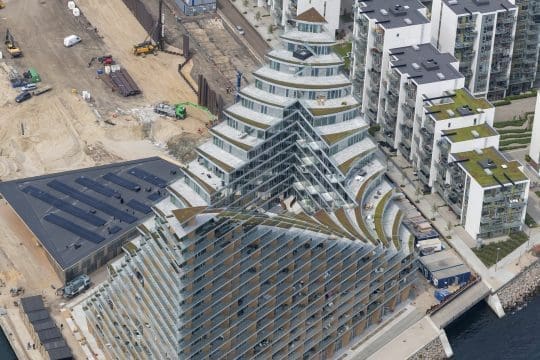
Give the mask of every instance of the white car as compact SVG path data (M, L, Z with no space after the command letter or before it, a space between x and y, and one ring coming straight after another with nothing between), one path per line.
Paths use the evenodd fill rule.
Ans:
M31 84L24 85L21 89L21 92L35 90L37 87L37 85L33 83L29 83Z
M67 47L71 47L81 42L83 40L77 35L70 35L65 38L64 39L64 46Z
M239 27L237 24L236 29L240 35L244 35L245 33L244 29L240 26Z

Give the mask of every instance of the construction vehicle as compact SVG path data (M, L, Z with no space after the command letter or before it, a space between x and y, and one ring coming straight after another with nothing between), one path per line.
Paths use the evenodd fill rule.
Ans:
M157 55L157 53L158 47L151 42L153 41L147 40L146 40L141 43L134 45L133 50L134 55L139 56L145 57L148 54L152 54Z
M159 13L158 20L156 25L148 35L146 39L142 42L136 45L134 45L133 50L134 55L144 57L148 54L152 54L157 55L157 50L164 50L164 23L163 25L164 14L162 9L163 5L163 0L159 0ZM155 39L155 43L151 40Z
M156 113L170 117L173 117L177 119L185 119L186 115L187 115L186 108L184 105L180 104L176 104L172 105L164 103L160 103L155 105L154 110Z
M106 55L98 57L97 58L98 62L103 65L114 65L115 63L115 62L112 55Z
M0 9L6 8L5 7L5 3L1 0L0 1Z
M87 274L82 274L67 283L63 290L63 298L72 298L78 295L89 288L91 283L90 282L90 278Z
M7 48L8 51L13 58L22 56L22 52L15 41L14 37L13 36L10 32L8 28L6 31L5 42L5 44Z

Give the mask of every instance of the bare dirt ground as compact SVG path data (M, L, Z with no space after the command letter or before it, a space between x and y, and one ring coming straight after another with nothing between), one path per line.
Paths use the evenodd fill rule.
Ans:
M167 155L166 145L172 139L181 139L185 136L200 138L206 133L205 125L210 117L203 111L188 106L188 118L182 122L154 115L151 108L154 103L161 101L175 102L196 101L196 96L178 74L177 68L184 58L162 53L155 57L138 58L131 53L133 44L142 41L147 34L120 0L109 1L87 0L78 2L84 16L76 19L67 9L67 0L7 1L0 18L0 35L9 27L25 56L16 59L6 58L2 60L22 72L34 66L41 75L43 84L53 86L52 91L19 104L13 102L18 90L10 87L6 74L0 69L0 179L5 180L156 155ZM113 92L96 75L97 61L89 68L90 58L111 53L122 67L126 68L144 93L139 96L124 98ZM83 41L70 49L63 46L63 37L77 33ZM92 96L92 102L83 101L79 93L84 90L89 91ZM192 149L181 149L189 154Z

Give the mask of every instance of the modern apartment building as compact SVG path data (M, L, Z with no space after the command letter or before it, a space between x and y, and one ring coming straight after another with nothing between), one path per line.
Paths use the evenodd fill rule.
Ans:
M532 132L531 141L529 149L529 155L532 161L533 166L535 167L536 171L540 173L540 92L538 92L537 95L533 125Z
M430 99L446 96L448 91L464 87L464 77L457 69L458 65L456 59L448 53L441 53L432 44L424 44L390 49L390 62L384 70L388 80L382 90L384 96L379 107L379 112L382 134L387 144L393 148L397 148L398 153L413 164L418 164L421 160L420 152L424 111L424 103Z
M448 162L440 162L441 167L436 188L439 193L459 217L465 230L476 239L481 238L487 238L504 235L510 232L521 230L526 213L526 207L528 198L529 180L522 170L521 164L516 161L510 161L494 147L455 153L442 153L441 157L448 156Z
M385 166L375 153L375 144L366 133L367 125L359 114L359 105L351 94L351 82L340 72L344 61L332 52L332 36L324 31L323 23L302 19L296 22L296 28L282 34L283 47L269 52L265 66L254 73L255 82L240 91L240 101L225 110L225 121L211 130L213 139L198 148L199 158L184 169L184 178L167 187L170 196L154 207L155 217L139 227L141 237L123 246L127 255L109 266L110 279L91 296L84 306L89 328L109 358L203 359L290 359L333 358L350 345L355 337L373 330L384 318L409 298L415 270L414 259L401 224L403 216L394 202L394 188L384 177Z
M268 6L273 17L278 25L284 28L289 21L295 19L297 15L301 14L313 8L326 20L326 27L330 34L335 35L341 24L341 16L347 14L351 14L353 10L353 4L354 0L269 0L267 7Z
M510 94L518 94L529 90L535 86L535 79L540 80L537 74L538 70L540 43L540 1L536 0L515 0L515 4L518 8L517 24L515 34L508 92Z
M517 7L507 0L434 0L432 6L432 42L440 51L452 53L459 62L459 71L464 74L466 80L465 84L474 96L484 96L491 100L501 99L505 97L509 84L513 46L513 41L516 27Z
M361 109L369 123L373 124L380 120L379 108L385 96L381 88L385 88L388 81L386 74L383 70L387 68L390 60L390 49L400 47L425 43L430 43L431 29L429 21L426 16L427 9L417 0L379 0L362 2L358 1L355 8L355 21L353 41L353 58L351 74L355 95L361 100Z
M442 96L424 102L422 114L420 133L417 149L416 163L412 165L417 169L418 178L425 187L432 188L437 177L437 171L441 162L448 163L448 154L492 147L498 148L499 142L499 133L492 127L495 110L493 105L483 98L475 98L464 88L454 91L448 91ZM444 150L440 151L442 146Z

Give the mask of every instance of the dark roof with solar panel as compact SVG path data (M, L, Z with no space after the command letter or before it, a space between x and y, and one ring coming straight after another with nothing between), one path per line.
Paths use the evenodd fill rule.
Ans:
M181 178L182 174L178 166L158 157L144 159L107 165L0 183L0 192L30 229L39 239L44 247L62 268L67 268L133 229L152 215L152 207L167 196L166 186Z

